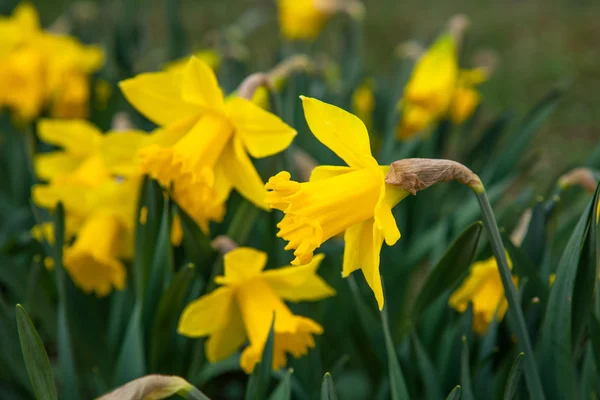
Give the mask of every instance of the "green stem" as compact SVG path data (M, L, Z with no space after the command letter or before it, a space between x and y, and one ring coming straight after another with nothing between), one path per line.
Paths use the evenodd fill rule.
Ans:
M484 225L488 232L490 239L494 255L497 261L498 268L508 303L508 314L511 319L519 350L525 353L524 364L526 380L531 398L541 400L545 398L530 339L524 316L521 309L516 288L513 282L511 271L509 267L504 247L491 206L486 193L482 186L474 189L482 211Z

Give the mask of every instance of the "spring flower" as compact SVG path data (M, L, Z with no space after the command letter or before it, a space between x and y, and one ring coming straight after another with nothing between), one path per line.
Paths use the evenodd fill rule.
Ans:
M193 53L192 56L197 58L201 60L213 70L217 70L221 64L222 58L220 54L216 51L211 49L207 49L205 50L200 50ZM189 61L190 55L182 58L172 61L166 64L164 68L165 71L171 73L173 72L178 73L183 73Z
M39 115L44 108L50 105L51 115L59 117L86 117L89 98L89 76L103 65L103 52L97 47L83 45L72 37L46 32L41 29L37 12L31 4L23 3L16 8L11 17L0 19L0 106L5 106L11 109L19 120L28 121Z
M285 267L263 271L267 258L266 253L250 248L241 247L231 251L224 256L224 275L216 277L214 281L223 286L208 294L203 296L191 303L184 309L179 324L178 331L183 335L191 337L209 337L205 344L208 361L215 362L224 359L233 353L248 339L249 345L242 352L240 363L243 370L249 374L261 358L273 317L275 318L274 335L273 369L278 369L286 365L288 352L295 357L299 357L307 353L309 347L314 347L314 334L321 334L323 330L321 326L309 318L293 315L283 300L295 302L302 301L317 301L336 294L315 272L324 256L316 255L311 263L300 267Z
M481 336L486 332L489 325L493 320L495 316L501 322L508 308L508 303L504 294L504 290L498 270L496 259L492 257L489 259L477 262L472 265L468 276L463 282L452 294L449 300L449 305L453 308L462 313L468 308L470 302L473 306L473 330ZM512 277L516 286L518 282L517 277ZM509 265L512 269L512 263L507 253Z
M248 154L256 158L262 158L281 152L289 146L296 132L277 117L263 110L248 100L235 96L225 99L213 72L207 64L192 56L183 73L171 72L145 73L121 82L120 86L126 98L144 115L163 128L164 138L170 138L170 143L155 144L140 150L141 170L156 179L166 187L172 187L174 200L206 231L210 220L219 221L223 216L224 203L232 187L257 206L264 208L265 188Z
M326 8L322 6L323 1L317 0L279 0L279 21L282 34L287 40L299 40L312 41L318 36L326 23L331 17L331 13Z
M398 128L397 135L399 139L408 139L427 128L437 119L446 113L451 102L458 75L458 70L456 45L451 35L445 34L438 39L425 54L420 57L416 64L412 75L405 88L403 99L400 104L402 115L402 120Z
M367 80L361 84L352 95L352 112L356 115L363 121L368 129L371 127L372 121L372 114L375 107L375 96L373 90L373 83L371 80Z
M71 177L77 176L80 182L93 186L110 178L113 173L122 176L131 176L138 170L134 166L135 160L134 155L141 145L148 142L152 136L140 131L110 132L105 135L94 125L84 120L63 120L43 119L38 124L38 135L42 141L59 146L61 150L37 154L34 158L34 165L37 176L43 180L51 180L70 175Z
M139 179L130 179L125 181L107 180L95 186L91 186L75 180L65 180L55 183L33 186L32 195L34 203L40 207L53 210L59 202L63 203L65 210L66 234L68 238L77 235L74 243L64 251L64 265L75 284L87 293L95 292L98 297L107 296L113 288L120 290L124 289L126 276L125 267L121 259L133 257L134 217L139 188Z
M371 152L368 133L363 122L353 115L339 108L311 98L302 97L306 120L315 137L339 156L349 166L318 166L313 171L309 182L301 183L291 180L289 172L284 171L271 178L266 186L270 191L266 201L269 207L281 210L286 214L278 225L279 229L278 236L288 241L287 250L294 249L295 260L291 263L297 265L306 264L312 259L314 250L330 238L344 232L345 248L342 275L346 277L355 270L361 269L366 280L375 295L381 310L384 302L381 281L379 273L380 252L383 241L392 246L401 237L392 213L392 208L408 195L408 191L398 189L385 183L385 178L390 166L379 166Z

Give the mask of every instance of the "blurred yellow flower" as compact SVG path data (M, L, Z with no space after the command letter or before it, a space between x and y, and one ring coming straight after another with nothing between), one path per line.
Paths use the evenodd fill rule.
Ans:
M191 56L195 57L201 60L208 65L211 69L216 70L218 69L221 63L222 59L220 54L216 50L210 49L202 50L193 53ZM165 71L171 73L183 73L189 61L190 55L182 58L172 61L166 64L164 68Z
M342 276L346 277L360 267L367 282L373 291L381 310L384 303L381 281L379 272L380 252L383 241L392 246L401 237L391 210L397 204L410 193L387 184L384 180L390 166L380 166L371 154L368 132L361 120L342 109L311 98L302 97L306 120L315 137L339 156L348 166L323 166L315 167L308 183L293 182L289 173L284 171L271 178L266 186L270 191L267 198L268 206L285 212L284 218L278 225L279 229L278 236L289 242L285 249L294 249L295 260L291 263L295 265L308 263L312 258L314 250L331 237L344 232L345 247Z
M75 177L81 182L93 186L110 178L113 173L122 176L132 176L137 170L135 163L135 152L152 137L141 131L111 132L105 135L96 127L86 120L71 120L43 119L38 124L38 135L42 141L62 147L62 150L36 154L34 158L34 166L37 176L43 180L51 180L66 176Z
M77 180L62 180L45 185L34 185L32 192L32 199L36 205L51 210L60 202L64 205L65 213L67 238L78 235L74 243L64 251L64 264L75 284L87 293L95 292L97 296L107 296L113 288L121 290L125 287L126 271L120 258L131 258L133 254L134 219L139 187L139 178L122 181L110 179L93 186Z
M248 154L256 158L263 158L280 152L287 148L297 133L276 116L263 110L248 100L234 96L225 99L213 72L207 64L192 56L183 73L173 72L145 73L121 82L120 86L127 100L150 120L163 127L163 142L146 147L140 151L141 169L167 187L173 187L174 200L206 231L210 220L217 221L222 219L224 203L232 187L239 191L243 196L261 208L265 208L264 201L266 193L263 183Z
M397 130L397 137L402 140L408 140L430 128L433 123L446 116L450 117L454 123L459 124L469 118L480 102L481 97L475 86L487 80L487 72L481 68L466 70L459 70L455 39L449 33L441 36L417 62L412 75L405 88L403 97L399 105L401 110L402 118Z
M461 313L466 311L471 302L473 306L473 329L477 334L482 335L486 332L489 325L493 320L495 315L500 322L503 318L508 308L508 303L504 294L504 290L498 270L496 259L492 256L491 258L477 262L472 265L468 276L458 288L454 291L449 300L449 305ZM518 282L518 277L512 277L516 286ZM512 269L512 263L507 253L509 265Z
M282 34L287 40L303 40L310 41L317 38L326 23L333 14L325 7L321 4L327 1L317 0L279 0L278 4L279 8L279 21Z
M28 121L38 116L47 105L51 105L50 114L57 117L86 117L88 113L89 93L89 76L100 68L105 60L102 50L97 47L82 45L77 39L64 35L58 35L41 30L37 10L29 3L23 3L16 8L11 17L0 19L0 106L6 106L13 111L18 119Z
M189 304L182 313L178 329L179 333L186 336L197 337L210 336L205 344L208 361L215 362L224 359L236 351L248 338L249 344L242 353L240 363L243 370L249 374L260 359L266 342L273 317L275 318L274 335L273 369L279 369L287 364L287 352L298 358L307 353L309 347L315 347L313 334L321 334L323 330L321 326L309 318L294 315L285 304L284 300L295 302L302 301L317 301L334 295L335 291L315 273L324 256L316 255L310 264L299 267L283 267L263 272L267 259L266 253L250 248L241 247L231 251L224 256L224 276L215 277L215 282L223 286Z

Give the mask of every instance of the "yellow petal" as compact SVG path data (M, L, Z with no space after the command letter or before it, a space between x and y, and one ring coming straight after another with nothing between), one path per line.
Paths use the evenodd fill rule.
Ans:
M383 235L388 246L392 246L399 240L401 236L394 217L392 213L392 208L396 206L399 202L410 194L408 191L402 190L392 185L384 184L382 187L379 200L375 208L374 216L375 220L376 228L380 230ZM381 167L382 172L382 176L385 176L389 170L389 166Z
M178 324L178 332L183 335L191 337L197 337L206 336L216 331L223 329L229 321L227 313L234 301L234 293L231 288L221 287L208 294L201 297L187 305L183 311Z
M263 158L280 152L284 150L289 146L296 134L296 131L285 123L277 116L260 108L260 107L245 99L238 97L234 97L227 101L227 107L228 113L236 129L236 133L241 139L250 154L256 158Z
M205 346L207 359L211 362L217 362L226 358L235 352L246 340L246 335L241 314L239 307L234 300L228 309L224 311L225 322L222 324L222 328L216 331L213 331Z
M39 184L32 187L32 200L37 206L51 210L55 208L58 202L62 202L66 209L70 210L75 213L81 215L86 215L90 207L90 200L88 194L83 186L79 184L47 184L45 185Z
M139 168L137 163L138 159L137 155L139 151L149 141L149 135L142 131L128 131L124 132L110 132L103 137L100 146L100 151L106 165L112 173L123 176L129 176L139 172Z
M19 29L26 31L22 33L32 33L40 30L39 16L37 11L34 5L28 2L21 2L15 9L13 12L13 17L19 26Z
M64 262L65 268L69 273L76 285L80 287L87 293L94 292L100 297L108 295L114 289L123 290L125 286L126 273L124 265L118 258L119 243L122 239L123 232L119 220L110 214L102 213L96 213L86 220L74 244L64 252Z
M266 192L265 185L260 177L248 155L246 153L240 139L235 136L231 142L226 146L219 161L223 172L233 187L245 198L261 209L268 210L265 204Z
M355 171L355 169L350 167L338 166L317 166L312 170L310 178L311 183L312 182L332 178L342 174L350 172Z
M222 284L228 284L241 283L259 274L265 266L267 261L267 253L248 247L239 247L224 255L224 276L219 276L215 278L215 282Z
M193 104L200 107L205 110L221 110L224 105L224 97L213 70L203 61L193 56L189 60L183 74L182 80L181 95L184 102Z
M357 168L361 168L375 165L376 161L372 158L368 133L364 124L359 118L335 106L320 101L316 99L301 96L306 120L312 132L318 140L334 152L350 166Z
M344 237L345 243L342 276L346 277L352 272L360 268L369 286L374 293L380 310L383 309L384 302L382 285L379 271L380 257L380 252L383 241L383 237L379 230L374 225L374 219L370 219L347 229Z
M192 116L199 116L201 112L196 105L187 102L181 98L181 76L177 74L170 74L162 72L156 73L148 73L140 74L132 78L120 82L119 86L127 100L142 114L150 120L159 125L165 125L183 120Z
M60 146L67 152L80 157L84 157L89 155L95 151L97 145L101 139L102 133L99 129L89 122L84 120L71 120L45 119L38 122L38 135L42 141Z
M310 263L302 266L289 266L267 271L263 273L262 277L275 291L278 295L287 300L295 302L302 301L317 301L335 295L335 292L316 272L325 255L319 254L314 256Z
M82 161L81 159L73 156L61 151L45 153L38 154L34 156L34 163L36 174L41 180L50 180L58 176L67 174L74 171Z

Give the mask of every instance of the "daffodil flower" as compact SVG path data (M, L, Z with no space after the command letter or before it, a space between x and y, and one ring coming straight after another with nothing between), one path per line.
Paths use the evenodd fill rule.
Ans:
M301 183L291 180L290 174L284 171L271 178L265 187L270 190L267 200L269 207L281 210L286 214L278 225L279 229L278 236L288 241L287 250L294 249L295 260L291 264L298 265L310 262L316 249L324 242L330 238L344 232L345 248L342 275L346 277L355 270L361 269L365 278L375 295L380 309L384 303L381 280L379 272L380 252L383 241L392 246L401 237L391 209L410 193L387 184L384 180L390 166L380 166L372 155L367 130L360 119L342 109L311 98L302 97L306 120L312 132L318 140L337 154L349 166L318 166L313 171L309 182Z
M327 21L331 18L332 14L328 9L322 6L323 0L279 0L278 6L279 8L279 21L282 34L287 40L300 40L311 41L317 38Z
M295 302L304 301L317 301L336 294L315 272L324 256L320 255L314 257L312 263L299 267L288 266L263 272L267 259L266 253L250 248L241 247L231 251L224 256L224 275L216 277L215 281L222 286L210 293L201 297L188 305L183 312L179 324L178 330L180 334L191 337L209 337L205 344L208 361L215 362L224 359L235 352L248 338L249 344L242 352L240 363L243 370L250 374L261 357L273 318L275 318L274 335L273 369L278 369L286 365L288 352L299 358L315 345L313 335L322 333L322 327L314 321L308 318L294 315L285 304L284 300Z
M239 191L243 196L261 208L265 208L264 199L266 194L263 183L248 154L256 158L263 158L280 152L287 148L297 133L276 116L263 110L248 100L235 96L225 99L211 68L199 59L192 57L183 73L171 72L145 73L119 83L124 95L140 112L157 124L163 127L166 134L171 133L171 142L149 146L140 151L141 169L167 187L173 186L174 198L206 232L210 220L221 220L223 205L232 187Z
M488 327L495 317L501 322L508 308L508 305L495 257L491 258L477 262L472 265L468 276L463 282L452 294L449 300L449 305L460 313L465 312L471 302L473 306L473 330L481 336L487 331ZM516 286L518 282L517 277L512 277ZM512 269L512 261L508 258L509 265Z
M32 192L33 201L38 206L52 210L60 202L64 205L67 237L78 235L74 243L64 251L64 265L75 284L87 293L95 292L99 297L108 295L113 288L120 290L124 289L126 276L125 267L121 260L131 258L133 254L134 217L139 188L139 178L120 181L112 179L93 187L76 180L66 180L48 184L34 186Z
M486 70L482 68L475 68L470 70L461 70L458 75L457 84L451 101L449 113L453 123L460 124L467 120L473 113L481 101L481 95L475 87L488 79L488 74Z

